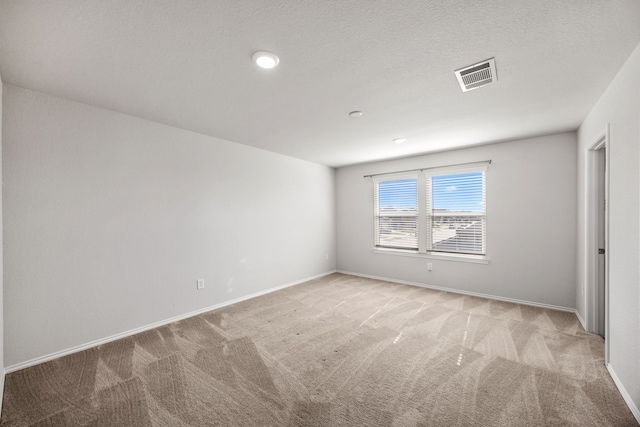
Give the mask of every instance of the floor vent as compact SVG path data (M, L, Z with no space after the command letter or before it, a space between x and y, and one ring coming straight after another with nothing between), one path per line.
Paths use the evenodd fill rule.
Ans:
M455 74L463 92L469 91L493 83L497 80L497 76L495 64L495 59L492 58L481 62L471 65L455 71Z

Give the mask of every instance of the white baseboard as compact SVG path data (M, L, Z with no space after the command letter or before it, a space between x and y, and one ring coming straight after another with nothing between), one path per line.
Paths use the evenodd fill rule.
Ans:
M0 418L2 414L2 413L3 403L2 405L3 399L5 377L7 373L5 369L0 369Z
M104 338L96 340L64 350L16 364L6 367L4 373L7 374L75 353L111 342L159 327L167 325L178 321L240 302L273 292L293 286L337 272L333 270L324 273L278 286L262 291L254 293L197 310L157 322L140 327Z
M574 310L575 314L579 321L585 331L587 331L586 323L585 322L578 310Z
M337 272L339 273L362 277L379 280L415 286L454 293L490 299L526 305L574 313L576 313L576 309L535 302L528 301L505 297L498 296L487 294L467 291L431 285L415 282L383 277L364 274L338 270Z
M635 418L640 425L640 411L625 388L615 372L611 364L607 363L606 366L614 382L622 396Z

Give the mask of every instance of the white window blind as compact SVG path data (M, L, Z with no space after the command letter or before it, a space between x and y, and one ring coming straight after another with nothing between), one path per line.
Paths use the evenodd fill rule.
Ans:
M486 255L485 171L475 171L473 172L427 176L426 182L427 216L428 239L427 246L427 251L465 254Z
M379 248L397 249L429 254L450 254L486 257L486 162L468 166L446 167L373 176L374 188L374 247Z
M386 248L418 250L418 185L417 178L406 178L402 179L374 180L375 242L375 247Z

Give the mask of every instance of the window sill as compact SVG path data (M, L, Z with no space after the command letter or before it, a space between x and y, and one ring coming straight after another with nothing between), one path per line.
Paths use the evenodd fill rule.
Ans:
M410 257L431 259L447 261L461 262L481 264L489 264L489 259L485 256L477 255L455 254L445 254L422 253L398 249L391 249L373 248L371 252L378 254L402 256Z

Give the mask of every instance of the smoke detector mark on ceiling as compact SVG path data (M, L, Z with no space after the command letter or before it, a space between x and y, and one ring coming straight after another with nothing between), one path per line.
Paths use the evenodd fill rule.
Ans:
M497 76L494 57L489 59L457 70L456 69L455 74L463 92L469 91L493 83L497 80Z

